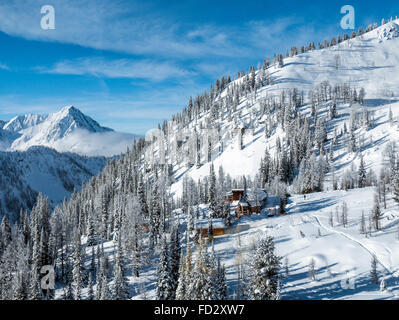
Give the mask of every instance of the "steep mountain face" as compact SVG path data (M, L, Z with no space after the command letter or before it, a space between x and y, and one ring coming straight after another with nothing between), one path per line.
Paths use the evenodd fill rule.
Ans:
M0 215L6 214L12 219L16 217L21 208L30 210L35 202L39 192L48 197L52 206L60 203L64 198L68 198L75 189L79 190L83 184L87 182L91 177L96 175L106 165L106 158L102 157L86 157L68 153L59 153L52 149L44 147L31 147L26 151L4 152L0 152Z
M102 126L94 120L73 106L66 106L58 112L47 115L35 115L29 114L16 117L7 122L3 122L0 131L0 150L7 151L24 151L33 146L44 146L53 148L60 152L67 152L71 151L82 155L97 156L112 156L117 155L126 150L126 147L130 147L137 136L135 135L115 132L111 129Z
M398 140L397 119L399 115L399 77L394 76L399 73L399 20L394 20L369 32L323 49L313 50L284 59L283 65L273 64L242 76L228 84L223 91L212 96L200 97L200 108L190 106L171 122L165 135L169 151L166 155L166 161L173 165L176 182L171 188L177 195L181 195L183 177L188 176L197 181L209 175L210 162L213 162L216 169L221 166L235 179L247 175L253 177L258 173L266 148L274 161L277 149L289 154L292 148L287 144L288 138L293 136L292 130L299 131L305 124L297 126L293 120L290 130L284 123L284 119L290 111L289 119L294 114L310 120L312 132L316 135L316 121L325 122L326 136L323 142L325 152L329 153L333 141L333 163L334 171L327 174L326 181L332 181L332 175L341 176L353 166L357 167L362 157L367 165L367 170L372 169L377 174L386 165L387 153L392 143ZM192 142L197 132L199 145L206 146L209 133L205 128L210 128L217 131L211 138L211 152L200 154L200 163L195 166L197 154L193 156ZM155 163L159 161L158 146L156 142L153 149L148 150L145 157L147 163ZM350 127L353 127L353 138L357 146L356 150L348 152ZM336 116L330 118L330 109L336 103ZM365 100L360 102L357 97L364 88ZM317 109L317 118L311 116L313 109ZM252 76L255 86L251 88ZM304 138L317 139L313 136ZM318 154L316 145L314 151Z

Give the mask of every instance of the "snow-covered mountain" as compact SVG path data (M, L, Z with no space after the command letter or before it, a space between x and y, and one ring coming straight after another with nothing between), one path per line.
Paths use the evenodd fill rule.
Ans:
M206 154L201 153L201 166L192 166L193 161L188 159L190 144L189 139L179 137L174 132L182 132L181 136L188 137L190 132L204 133L204 128L218 129L217 137L212 142L212 161L216 169L221 165L232 177L255 176L259 169L264 152L267 146L273 158L276 150L276 142L279 137L284 146L288 132L281 127L281 113L276 112L274 106L279 104L283 91L287 104L295 88L298 100L303 99L304 105L296 110L304 117L309 116L312 108L312 93L318 99L323 90L332 98L336 87L341 86L358 93L363 87L366 97L364 104L353 101L338 101L337 109L338 117L330 120L328 113L333 101L316 101L319 117L325 120L328 134L325 146L327 153L335 131L339 134L345 128L350 129L351 114L355 114L359 122L365 110L373 123L368 129L359 124L354 133L357 142L362 144L362 148L353 153L347 151L348 135L340 136L338 144L334 146L336 175L340 175L352 165L359 165L361 156L364 157L368 169L372 169L377 173L385 164L385 150L389 143L397 141L399 137L398 127L399 105L399 68L399 18L358 36L320 50L312 50L289 57L285 57L282 68L276 63L263 70L255 70L256 84L260 83L256 91L241 94L236 107L231 106L236 102L232 92L239 90L245 92L246 83L251 81L251 73L242 76L228 84L225 89L210 102L207 108L202 108L201 113L193 115L185 124L171 122L168 146L178 139L183 140L180 154L167 154L174 167L177 182L171 187L176 194L181 195L183 177L187 175L196 181L209 175L209 162ZM242 138L242 149L239 145L238 128L246 128ZM148 162L156 162L151 149L147 152ZM271 106L265 113L265 103ZM391 109L393 121L389 121ZM200 136L201 143L206 144ZM183 114L187 116L187 109Z
M53 148L60 152L69 151L85 155L93 155L112 156L126 150L126 147L131 146L136 136L129 134L119 133L100 125L94 120L73 106L66 106L58 112L47 115L35 115L31 114L18 116L7 122L0 123L0 149L6 151L26 150L32 146L44 146Z
M105 165L107 160L105 157L91 157L81 156L70 153L60 153L52 149L44 147L31 147L26 151L0 152L0 215L7 213L9 217L16 217L21 208L30 210L35 202L39 192L48 197L52 206L61 203L64 198L68 198L75 189L77 190L92 177L99 173Z

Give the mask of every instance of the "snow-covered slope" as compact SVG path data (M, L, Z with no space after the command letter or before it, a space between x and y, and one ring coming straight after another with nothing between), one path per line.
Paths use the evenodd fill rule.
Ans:
M87 157L69 153L59 153L55 150L44 147L31 147L26 151L4 152L0 152L0 215L7 213L11 217L15 217L19 212L21 208L30 210L36 199L37 194L40 192L49 198L50 202L53 206L60 203L65 198L69 198L74 189L79 190L84 182L85 183L93 176L99 173L106 164L106 158L102 157Z
M134 135L119 133L115 132L111 129L100 126L96 121L85 115L75 107L71 106L66 106L58 112L47 115L34 115L30 114L26 115L18 116L3 124L0 134L0 148L5 151L26 150L32 146L44 146L53 148L61 152L66 151L70 151L86 155L97 155L110 156L117 155L131 145L136 136Z
M365 109L372 115L373 121L372 128L367 130L362 128L355 130L356 140L365 142L363 148L354 154L346 151L348 141L346 137L339 138L338 146L334 146L335 158L334 165L338 175L342 173L353 164L358 165L362 155L369 169L373 169L377 174L383 165L384 151L389 142L396 141L399 137L397 116L399 116L399 77L395 76L399 73L399 20L394 20L358 37L344 41L339 44L323 49L309 51L292 57L284 58L284 66L280 68L277 64L269 67L266 72L270 75L270 83L241 99L236 112L229 113L232 108L223 100L228 96L229 90L245 81L245 77L236 79L215 99L215 103L226 105L223 111L223 120L217 120L212 123L212 128L220 128L220 138L213 146L212 161L216 169L220 166L233 177L240 177L244 175L254 176L258 171L266 146L273 155L276 145L276 139L280 138L283 143L286 134L280 126L271 131L269 137L265 139L265 124L269 120L261 113L262 105L265 99L278 99L282 92L295 88L304 95L305 105L299 110L302 115L310 114L311 106L308 93L327 80L331 86L347 84L358 91L363 87L366 93L364 106L357 103L337 103L338 118L332 120L328 120L328 111L331 103L322 104L318 114L327 121L328 140L325 145L329 147L335 128L339 133L345 126L349 128L350 113L354 110L360 114ZM186 174L196 180L208 175L210 163L205 160L206 155L202 154L201 167L189 166L182 157L172 160L177 181L171 188L180 196L182 179ZM189 134L195 131L201 132L200 126L205 127L211 117L211 110L202 113L182 130L179 126L174 126L171 132L180 131ZM239 149L237 130L240 126L251 130L246 130L243 139L243 149ZM390 108L393 115L393 124L388 121ZM152 150L147 159L151 162ZM261 71L256 71L257 77Z

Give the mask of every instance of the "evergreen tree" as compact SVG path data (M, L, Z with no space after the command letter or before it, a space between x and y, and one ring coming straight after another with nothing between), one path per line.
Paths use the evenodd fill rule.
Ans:
M186 262L186 257L182 254L181 256L179 270L179 275L178 284L176 292L176 300L185 300L187 297L187 280L189 272L187 269Z
M29 289L29 299L32 300L41 300L42 298L42 296L40 287L40 283L37 265L33 264L31 270L31 277Z
M75 239L74 256L73 277L73 282L74 296L75 300L81 300L82 279L81 274L82 260L81 253L81 249L80 236L76 233Z
M210 300L212 296L212 278L210 266L209 261L209 256L207 251L207 247L204 241L200 235L198 250L196 260L190 275L190 280L188 284L187 298L191 300Z
M92 273L89 274L88 287L88 295L87 300L94 300L94 295L93 282L93 278Z
M348 212L347 203L345 202L342 203L341 218L341 222L344 227L346 227L348 223Z
M273 240L270 236L260 240L253 252L248 262L250 268L250 272L247 287L248 295L251 300L275 300L279 298L279 276L280 262L281 258L275 255L275 249Z
M14 291L13 299L16 300L27 300L28 298L28 289L26 286L26 285L23 272L19 272L21 271L17 272L16 281L16 287Z
M379 277L377 268L377 264L378 262L375 255L372 256L371 264L370 279L373 284L378 284L379 282Z
M125 265L123 249L121 239L121 234L119 233L117 241L117 251L115 263L114 268L114 283L112 293L114 300L125 300L129 299L130 295L130 291L129 289L128 282L125 275Z
M225 267L221 264L220 257L218 257L216 271L213 277L212 281L213 285L212 300L226 300L228 299L227 292L227 285L226 280Z
M170 299L171 295L172 287L172 282L170 270L169 265L169 255L167 242L165 237L162 238L160 261L157 270L158 279L157 286L157 296L158 300L166 300Z
M225 201L223 204L222 215L226 227L230 227L232 223L232 220L230 212L230 205L229 201Z
M363 157L361 155L360 163L358 171L358 184L359 188L363 188L367 185L366 184L367 179L365 166Z
M381 213L380 204L378 199L378 195L375 195L374 200L374 205L372 211L372 218L374 223L374 227L376 231L380 230L380 225Z
M92 214L89 214L87 228L87 237L88 237L87 241L87 245L90 246L94 246L96 241L95 240L95 233L93 219Z
M214 169L213 162L210 167L209 184L209 192L208 190L209 198L209 203L210 201L209 207L212 211L212 217L217 217L217 212L216 212L218 207L216 191L216 177Z
M178 227L175 227L172 232L171 236L170 247L170 261L169 265L171 278L171 294L169 298L172 300L176 300L176 293L178 285L179 277L180 260L181 254L180 238Z

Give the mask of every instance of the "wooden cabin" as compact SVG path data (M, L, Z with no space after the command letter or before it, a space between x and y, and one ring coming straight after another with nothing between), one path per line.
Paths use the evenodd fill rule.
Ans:
M239 219L244 216L250 216L253 214L260 214L267 200L267 196L265 191L261 189L257 189L256 191L248 190L246 194L243 189L233 189L227 196L227 198L230 202L232 210L234 210L237 219Z
M239 200L237 203L237 206L235 210L236 218L240 219L241 217L245 216L249 216L252 214L251 209L251 207L248 202Z
M227 193L225 197L225 201L230 201L228 202L233 203L235 201L241 200L244 196L244 189L233 189L231 192Z
M212 221L213 236L215 237L217 236L221 236L226 234L226 227L224 221L225 220L218 218L220 219L211 219L213 220L207 219L202 219L197 221L196 224L196 231L198 235L202 235L203 238L207 238L209 233L209 230L211 222Z

